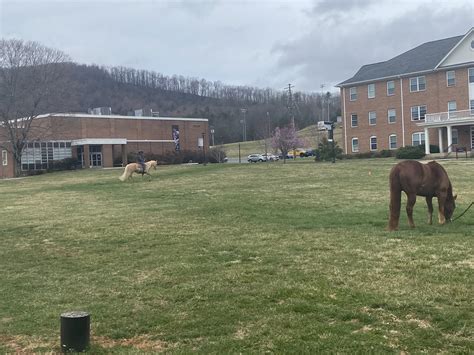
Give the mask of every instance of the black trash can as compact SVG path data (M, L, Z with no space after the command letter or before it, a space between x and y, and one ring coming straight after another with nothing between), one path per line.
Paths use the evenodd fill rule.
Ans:
M61 348L63 352L73 351L74 352L80 352L84 351L89 347L90 339L90 316L87 312L79 311L73 311L69 312L61 313L60 325L61 329Z

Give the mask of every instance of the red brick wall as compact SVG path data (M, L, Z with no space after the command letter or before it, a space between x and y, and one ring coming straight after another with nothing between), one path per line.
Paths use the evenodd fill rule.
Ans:
M369 99L367 89L369 83L356 85L358 97L356 101L350 101L350 87L344 88L344 98L341 91L341 96L345 102L345 111L343 115L346 133L347 153L351 154L351 142L353 137L357 137L359 141L359 152L370 152L370 136L377 136L378 151L389 148L389 137L392 133L397 135L397 147L402 147L403 143L402 128L402 98L400 84L400 79L393 79L395 86L395 95L387 96L387 80L375 82L375 98ZM456 86L447 88L446 77L446 71L442 71L424 75L426 80L426 91L410 92L410 77L402 78L404 129L405 127L405 145L412 145L412 133L424 131L423 127L415 125L421 121L411 121L411 106L427 105L427 113L448 112L448 101L456 101L458 110L465 110L469 108L468 77L468 68L455 69ZM430 144L438 144L438 136L437 129L429 129ZM388 124L387 113L388 109L396 109L396 123ZM376 112L377 120L376 125L369 125L368 115L370 111ZM356 128L351 127L351 113L357 114L359 123ZM459 137L463 142L470 137L459 127Z
M189 150L198 151L198 139L204 137L204 145L208 147L208 121L176 120L155 120L135 118L130 119L103 117L47 117L37 121L31 135L32 140L69 140L91 138L125 138L129 140L167 140L171 142L128 142L126 152L134 152L141 150L157 154L164 154L175 150L172 134L172 125L178 126L180 131L180 144L181 150ZM122 151L121 146L113 146L104 144L102 148L103 158L103 165L107 167L113 165L113 158L121 157ZM0 177L13 177L13 159L9 153L8 166L4 167L0 165Z
M198 138L202 138L204 132L205 145L209 145L208 138L208 121L159 120L133 119L109 118L99 118L75 117L69 118L56 117L45 119L50 128L47 139L70 139L93 138L125 138L128 140L172 140L172 126L175 125L179 127L180 133L180 144L182 150L198 150ZM153 143L143 142L139 143L129 142L129 151L133 151L137 148L148 152L151 148L155 153L163 153L170 150L174 150L174 142Z

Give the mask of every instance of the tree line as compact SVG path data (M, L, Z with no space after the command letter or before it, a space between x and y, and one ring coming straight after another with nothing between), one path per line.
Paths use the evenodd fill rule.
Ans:
M174 75L168 76L158 72L131 68L122 66L114 67L108 67L102 66L101 68L109 74L111 78L120 83L150 88L176 92L200 96L237 102L252 104L259 104L280 102L284 104L288 102L288 93L282 90L276 90L269 88L261 88L250 86L237 86L224 84L220 81L210 81L193 77L188 77L181 75ZM293 99L296 103L305 104L314 104L320 107L327 98L328 93L325 93L322 98L321 93L307 93L299 91L293 94ZM330 104L335 104L333 100Z

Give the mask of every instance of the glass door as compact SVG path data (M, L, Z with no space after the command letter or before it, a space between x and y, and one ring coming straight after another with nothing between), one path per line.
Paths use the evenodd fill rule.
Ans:
M90 148L90 155L89 153L90 159L90 166L93 167L102 167L102 155L101 148L103 148L99 145L91 145Z

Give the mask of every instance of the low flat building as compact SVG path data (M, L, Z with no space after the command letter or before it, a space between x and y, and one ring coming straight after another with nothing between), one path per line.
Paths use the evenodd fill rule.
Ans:
M441 152L449 153L458 149L466 149L472 154L474 150L474 28L471 28L466 34L425 43L386 61L362 66L354 76L338 85L341 91L343 126L343 137L344 153L349 154L393 150L410 145L423 145L426 153L430 154L430 144L438 146Z
M80 167L87 168L113 167L127 162L127 153L135 153L142 149L145 154L149 153L159 155L171 154L177 151L200 151L209 145L208 139L209 135L208 119L195 118L155 117L110 115L77 113L57 113L40 115L34 118L35 128L30 133L21 157L21 170L26 173L38 170L44 170L51 166L52 162L68 158L77 158ZM13 156L10 149L0 148L2 159L0 167L0 177L4 178L13 177L15 169ZM2 145L8 147L4 140Z

